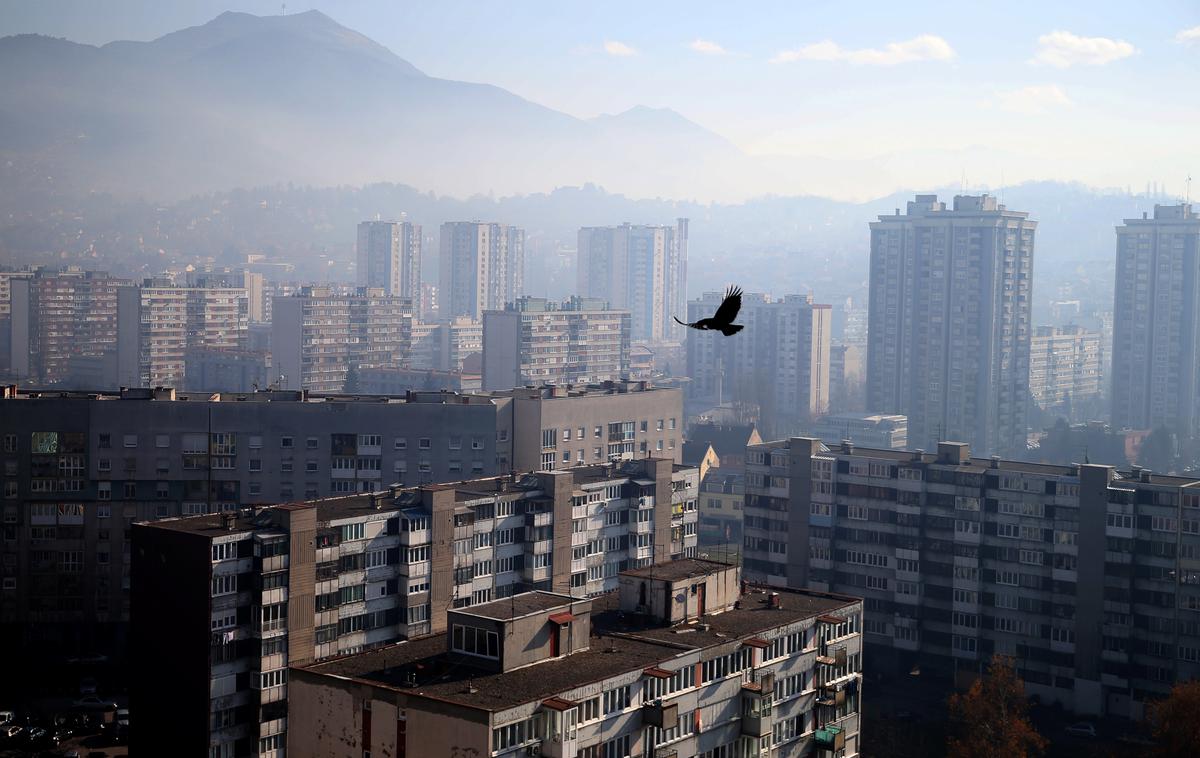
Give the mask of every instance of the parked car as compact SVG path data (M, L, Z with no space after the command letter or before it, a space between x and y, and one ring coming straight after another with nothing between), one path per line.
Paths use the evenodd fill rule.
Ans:
M1078 722L1067 727L1066 732L1071 735L1077 737L1090 739L1095 738L1097 734L1094 725L1086 722Z
M0 738L3 738L5 741L10 743L19 741L24 736L24 730L22 727L15 725L10 725L0 728Z
M28 740L31 745L35 747L42 747L49 746L51 740L49 734L46 729L38 727L32 727L28 732Z
M6 726L15 722L16 716L15 712L11 711L0 711L0 726Z
M97 694L97 680L91 677L86 677L80 680L79 689L80 696L93 695Z
M115 702L101 698L95 695L88 695L74 701L74 706L88 710L114 710L118 707Z

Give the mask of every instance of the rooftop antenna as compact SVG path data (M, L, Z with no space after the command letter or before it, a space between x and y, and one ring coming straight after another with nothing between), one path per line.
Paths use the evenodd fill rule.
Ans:
M281 15L286 15L286 3L282 3L281 6Z
M1190 202L1190 185L1192 181L1192 178L1189 173L1186 179L1185 184L1185 204Z

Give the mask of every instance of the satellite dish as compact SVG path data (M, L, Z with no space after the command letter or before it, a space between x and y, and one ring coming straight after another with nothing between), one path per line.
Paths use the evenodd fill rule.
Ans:
M686 602L686 593L681 593L675 596L675 600L680 603Z

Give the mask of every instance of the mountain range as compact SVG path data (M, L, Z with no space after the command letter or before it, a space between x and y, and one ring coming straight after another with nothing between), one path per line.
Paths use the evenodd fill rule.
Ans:
M728 141L670 110L637 107L620 114L580 119L537 104L497 87L431 77L375 42L316 11L264 18L230 11L201 26L181 30L148 42L114 42L97 47L37 34L0 38L0 152L10 177L32 176L58 190L97 191L170 200L196 193L285 182L321 186L397 181L445 194L524 193L589 182L640 196L721 199L733 195L730 176L742 182L757 170L756 162Z

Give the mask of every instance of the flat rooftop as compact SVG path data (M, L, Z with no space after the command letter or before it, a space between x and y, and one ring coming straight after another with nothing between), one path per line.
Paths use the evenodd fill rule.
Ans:
M457 609L452 609L451 612L505 621L570 605L574 603L587 602L586 598L576 598L570 595L541 591L533 591L478 605Z
M781 608L769 608L767 590L757 589L742 597L742 607L672 627L643 625L638 619L619 613L618 593L612 592L592 598L592 635L589 650L500 673L491 672L460 661L449 661L445 634L431 635L297 668L308 673L353 679L413 695L420 695L486 711L498 711L549 698L563 692L629 672L669 664L684 651L722 645L738 639L748 639L777 627L829 613L862 601L854 597L808 591L780 590ZM507 600L487 606L508 604Z
M389 512L412 508L420 504L422 491L454 491L456 502L462 503L490 499L500 496L515 498L543 497L541 481L535 471L453 482L420 485L396 490L384 489L376 492L337 496L277 505L261 505L237 511L164 519L151 522L156 527L202 534L230 533L268 528L261 523L261 512L279 508L300 508L317 507L317 522L337 521L376 512ZM661 459L638 459L609 467L603 463L549 472L557 474L572 473L576 487L642 477L642 461L655 461ZM694 467L675 465L672 472L694 470ZM225 516L234 515L233 529L226 527Z
M620 575L657 579L667 581L677 581L694 577L707 575L727 569L736 568L734 565L721 562L694 558L684 558L654 565L622 571Z

